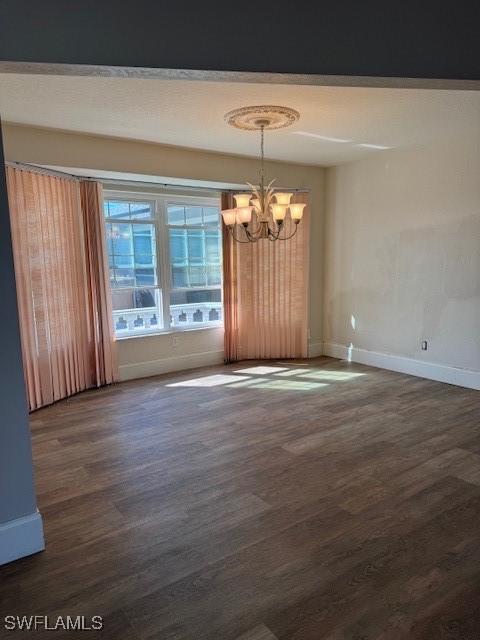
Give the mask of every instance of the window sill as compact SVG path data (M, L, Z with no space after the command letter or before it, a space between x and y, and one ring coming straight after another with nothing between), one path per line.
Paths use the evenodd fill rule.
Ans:
M194 332L218 329L223 329L224 325L222 321L222 323L197 326L191 326L183 328L177 327L153 332L137 333L129 335L119 336L115 336L115 341L121 341L140 338L158 337L159 336L190 332Z

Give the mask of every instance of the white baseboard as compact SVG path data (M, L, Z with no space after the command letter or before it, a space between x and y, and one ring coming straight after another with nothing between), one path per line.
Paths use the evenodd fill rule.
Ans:
M0 524L0 565L7 563L38 552L44 550L45 546L44 539L42 518L38 510L35 513L13 520Z
M316 343L309 343L308 348L308 357L311 358L320 357L318 356L324 355L324 346L323 342L320 342Z
M323 354L332 357L351 361L371 366L390 370L463 387L480 390L480 371L459 368L390 354L380 353L333 343L324 343Z
M218 350L164 358L137 363L133 363L119 366L119 377L121 381L129 380L153 376L166 373L219 364L224 362L224 350Z

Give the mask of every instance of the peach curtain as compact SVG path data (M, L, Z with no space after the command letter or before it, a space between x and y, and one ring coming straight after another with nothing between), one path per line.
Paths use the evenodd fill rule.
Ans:
M94 385L98 386L114 382L117 378L117 363L113 321L112 302L110 290L108 259L106 249L105 227L103 216L103 189L101 184L93 181L81 181L80 186L80 191L83 220L87 284L86 288L89 337L90 370L93 375Z
M308 280L309 258L308 230L310 213L307 206L296 235L289 240L272 242L264 240L251 244L239 244L234 242L224 226L223 239L225 339L225 361L246 359L294 358L307 356L308 330ZM230 194L223 194L222 209L232 207ZM292 201L308 203L307 194L297 193ZM288 216L285 224L287 234L293 230L293 224Z
M101 230L100 187L92 185L80 186L80 181L7 166L7 179L24 369L30 410L36 409L85 389L113 381L116 373L113 333L107 322L109 299L105 285L104 252L100 235ZM93 257L94 245L99 253Z

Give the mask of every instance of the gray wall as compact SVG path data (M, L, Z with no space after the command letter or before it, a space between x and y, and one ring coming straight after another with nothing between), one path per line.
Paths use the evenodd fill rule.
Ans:
M6 193L2 136L0 123L0 309L0 479L0 523L15 519L36 512L30 437L22 365L13 260L11 243L8 204Z
M399 2L344 0L331 1L321 0L269 0L226 3L220 0L183 0L179 2L152 0L78 0L67 3L63 0L1 0L0 5L0 60L188 69L395 77L480 79L480 39L477 32L480 19L480 3L470 0L443 2L436 0L403 0Z

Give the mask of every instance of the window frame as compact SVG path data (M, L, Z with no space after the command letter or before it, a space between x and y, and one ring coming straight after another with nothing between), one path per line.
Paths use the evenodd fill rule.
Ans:
M155 229L155 243L157 284L147 288L159 290L163 327L153 331L136 331L132 330L122 335L116 335L114 326L115 340L119 340L173 333L222 328L224 324L223 320L200 322L183 327L170 324L170 295L172 290L179 291L220 289L222 314L223 319L223 273L221 209L220 197L179 195L146 191L135 191L112 189L105 186L103 196L104 201L109 200L132 202L147 202L152 206L153 218L149 219L142 218L129 220L115 220L119 222L126 222L134 224L153 224ZM199 225L169 225L167 212L170 205L185 206L217 207L219 214L220 248L220 285L178 288L172 288L170 254L169 229L174 227L180 229L198 228L207 230L209 226ZM137 286L112 289L109 278L110 295L113 291L130 290ZM104 224L116 221L104 216ZM107 246L107 257L109 254Z

